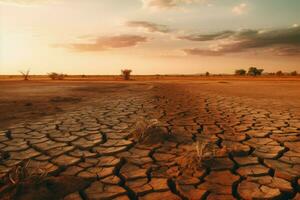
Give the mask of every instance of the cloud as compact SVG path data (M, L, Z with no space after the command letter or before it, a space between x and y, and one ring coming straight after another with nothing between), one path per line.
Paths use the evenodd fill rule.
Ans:
M206 0L142 0L145 6L146 7L162 9L167 9L177 7L181 5L195 3L202 2L206 2Z
M276 54L282 56L299 56L300 54L300 48L298 47L299 48L295 47L280 47L276 48L270 50L272 51Z
M245 13L247 9L247 4L243 3L240 4L233 7L232 12L237 15L241 15Z
M217 56L232 53L244 52L249 50L258 49L268 49L273 51L278 55L294 55L300 53L300 27L294 27L290 28L271 30L253 30L229 31L225 31L209 35L200 35L184 36L179 38L191 41L204 41L214 43L210 48L206 49L192 48L188 49L184 49L184 52L191 55L206 55Z
M183 49L184 52L189 55L195 55L210 56L218 56L222 55L222 52L221 52L214 50L208 50L195 48L191 48L189 49Z
M142 36L132 35L121 35L117 36L105 36L99 37L91 42L79 43L77 43L54 45L54 47L62 47L81 52L103 51L107 50L120 48L131 47L138 45L139 43L146 42L147 38Z
M145 21L129 21L128 23L127 21L127 26L132 27L143 28L150 32L155 32L166 33L170 32L170 30L166 25L162 25L149 22Z
M232 31L224 31L222 32L217 33L213 34L201 35L192 35L180 36L177 38L181 39L193 41L206 41L219 39L226 38L234 34L236 32Z

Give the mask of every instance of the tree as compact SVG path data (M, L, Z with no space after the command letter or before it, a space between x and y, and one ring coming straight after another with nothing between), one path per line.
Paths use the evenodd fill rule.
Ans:
M290 73L292 77L293 76L297 76L298 74L298 72L296 71L294 71Z
M257 76L262 75L262 71L263 73L264 69L259 69L255 67L250 67L248 70L247 74L251 76Z
M281 76L285 74L280 70L281 71L277 71L276 74L277 76Z
M132 70L128 69L123 69L125 70L121 70L122 75L124 80L130 80L130 77Z
M21 75L22 73L23 79L24 80L26 81L29 80L29 75L30 71L29 68L26 72L24 71L20 71Z
M205 73L206 76L210 76L210 73L208 72Z
M239 70L235 70L235 75L243 76L246 75L246 70L242 69L237 69Z

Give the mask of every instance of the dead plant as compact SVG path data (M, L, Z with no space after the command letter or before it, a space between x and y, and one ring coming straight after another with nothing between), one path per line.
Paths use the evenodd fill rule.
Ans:
M208 165L209 161L219 157L223 157L228 154L227 153L227 148L223 147L224 148L220 148L214 141L214 140L208 137L201 137L195 142L194 147L195 148L190 148L182 156L177 159L177 162L182 169L186 169L197 170L203 167L209 167Z
M23 79L24 80L26 81L29 80L29 76L30 70L29 69L26 71L20 71L21 75L22 73Z
M37 171L31 170L29 169L31 168L30 165L31 161L29 160L28 160L22 165L16 166L8 175L9 180L11 184L15 185L19 183L29 179L33 179L37 182L38 182L44 179L48 174L48 172L42 169L41 169L39 165L34 167L36 170Z
M156 119L152 119L148 120L144 118L138 118L137 122L135 124L131 133L131 137L134 141L142 143L146 143L153 144L157 143L162 142L167 139L169 135L168 134L161 126L160 128L160 122Z

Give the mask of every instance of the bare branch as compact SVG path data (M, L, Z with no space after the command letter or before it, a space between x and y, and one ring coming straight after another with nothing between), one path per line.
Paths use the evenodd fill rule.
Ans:
M18 71L22 74L24 80L30 80L28 79L29 77L30 70L29 68L26 72L22 71Z

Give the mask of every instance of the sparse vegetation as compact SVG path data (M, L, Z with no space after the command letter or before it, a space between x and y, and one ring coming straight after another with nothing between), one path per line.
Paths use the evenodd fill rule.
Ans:
M131 138L135 141L141 143L155 144L161 142L168 138L168 133L164 131L160 126L159 128L159 121L156 119L152 119L148 120L143 118L139 118L136 123L131 133Z
M248 70L247 75L254 76L258 76L262 75L262 74L264 70L265 69L259 69L255 67L250 67Z
M195 146L197 154L197 155L199 158L200 162L204 160L211 159L215 157L223 156L227 151L224 147L221 149L212 141L210 139L204 138L200 138L202 139L198 139Z
M24 165L18 166L13 170L9 173L9 181L13 184L18 184L18 183L23 181L27 179L34 178L37 182L47 176L47 172L44 171L39 168L37 168L38 174L34 173L34 171L30 170L29 171L30 161L29 159L28 161L26 161Z
M158 123L158 120L154 119L148 120L146 120L142 118L139 118L135 126L134 138L138 141L141 141L148 135L146 134L150 134L152 128L153 129L154 129Z
M29 81L29 76L30 70L29 69L26 71L20 71L21 75L22 73L23 80L27 81L28 79Z
M298 72L296 71L294 71L290 73L292 77L293 76L297 76L298 74Z
M180 166L185 169L197 170L211 161L218 157L224 157L228 152L226 147L221 148L212 140L208 137L202 137L197 140L197 141L192 149L188 149L186 153L178 158L177 161Z
M122 75L124 80L130 80L130 75L131 77L132 70L128 69L125 69L121 71Z
M246 75L247 71L246 73L246 70L242 69L237 69L239 70L235 70L235 75L243 76Z
M283 76L285 74L280 70L276 72L276 76Z
M61 199L65 196L69 194L85 188L89 185L91 180L73 176L69 176L49 177L47 171L41 168L38 162L29 160L21 165L15 167L9 174L5 181L8 183L1 187L0 188L0 199L6 200L15 199L29 200L33 199L38 200L44 200Z
M48 73L49 78L51 78L53 80L63 80L67 75L62 73L58 74L60 73L50 72L52 73Z
M29 160L20 165L16 166L9 172L7 180L9 182L5 186L0 189L0 194L3 194L8 193L12 190L16 190L15 193L10 195L17 195L17 194L19 191L20 187L24 187L22 183L29 181L33 182L34 185L36 185L40 183L47 175L47 173L39 168L37 168L37 170L39 173L40 174L36 174L31 170L29 170L30 160ZM13 197L11 196L7 198L9 199Z
M239 69L235 70L235 75L242 76L246 75L251 76L257 76L262 75L262 74L264 70L265 69L259 69L255 67L250 67L247 72L245 69Z
M245 69L239 69L235 70L235 75L240 76L248 75L249 76L259 76L263 74L264 69L259 69L255 67L250 67L247 72ZM284 72L281 70L280 70L276 72L268 72L264 73L264 75L269 76L297 76L298 74L298 72L296 71L288 72Z

